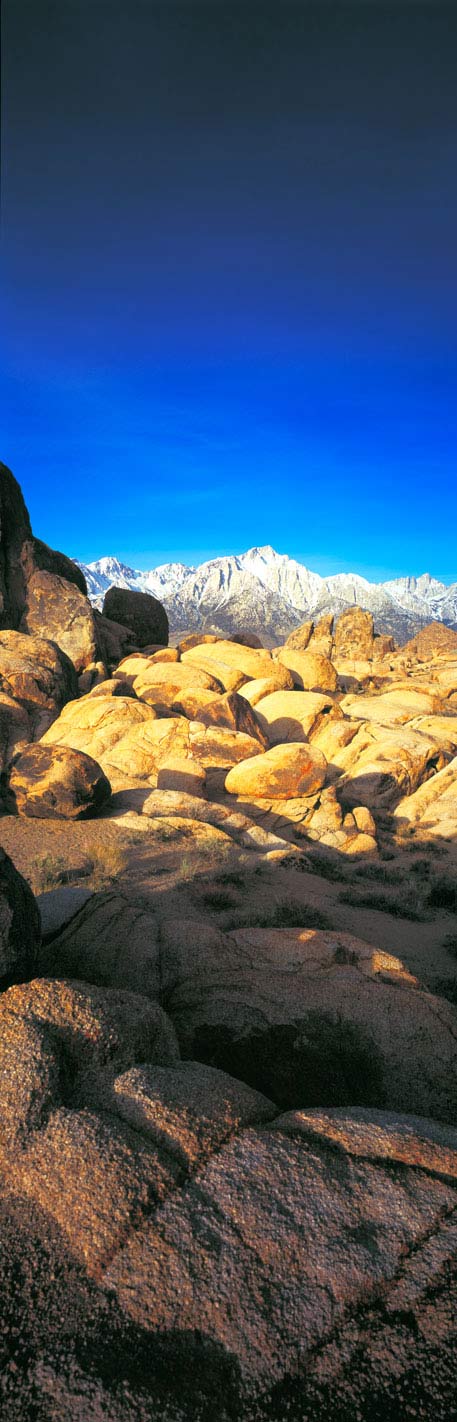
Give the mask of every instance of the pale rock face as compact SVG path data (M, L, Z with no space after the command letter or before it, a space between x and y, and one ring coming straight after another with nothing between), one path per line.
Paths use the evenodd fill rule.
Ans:
M238 643L225 640L219 640L215 643L204 646L200 645L189 649L182 654L182 663L198 667L211 674L214 667L214 676L218 676L217 667L219 663L251 679L268 676L274 673L274 667L271 656L268 652L242 646Z
M294 686L293 676L286 668L276 662L272 676L246 681L240 689L240 694L254 707L264 697L277 691L284 690L292 690Z
M425 716L441 708L440 697L421 689L412 687L397 690L392 688L384 693L371 696L345 696L341 703L341 709L345 716L362 721L373 721L386 726L404 724L419 716Z
M342 713L339 707L328 697L313 692L287 691L280 690L266 696L256 704L257 719L267 735L271 746L283 742L305 741L325 722L331 719L342 719Z
M304 690L319 691L335 691L337 687L337 673L335 668L328 658L316 652L300 652L285 647L280 649L277 654L279 663L287 667L290 671L297 687Z
M325 758L321 752L311 745L290 744L274 746L262 756L236 766L229 773L225 782L225 788L230 794L269 798L280 798L310 794L324 784L327 765Z

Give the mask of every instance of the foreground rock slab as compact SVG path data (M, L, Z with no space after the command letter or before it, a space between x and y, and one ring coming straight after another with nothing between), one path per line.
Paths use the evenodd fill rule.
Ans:
M355 1117L353 1135L349 1112L339 1131L331 1116L320 1115L313 1130L313 1116L277 1120L273 1129L248 1130L222 1149L177 1196L172 1196L118 1254L104 1277L128 1317L150 1334L150 1360L166 1359L169 1369L185 1366L188 1378L197 1375L199 1387L214 1401L220 1393L242 1409L276 1388L276 1408L266 1414L282 1418L280 1384L296 1378L296 1417L309 1415L299 1409L300 1394L305 1404L310 1368L319 1391L318 1361L330 1346L334 1372L338 1371L338 1355L345 1358L361 1346L367 1328L366 1309L380 1307L400 1334L406 1366L415 1344L404 1330L405 1303L420 1321L422 1306L455 1248L457 1213L457 1134L451 1130L437 1134L432 1124L406 1118ZM393 1383L397 1371L389 1348L383 1364Z
M349 934L324 930L247 928L223 934L203 923L168 920L162 927L162 996L177 1030L183 1055L196 1057L233 1073L285 1106L361 1104L419 1113L453 1124L457 1121L457 1008L424 990L398 959Z
M34 897L27 883L17 871L8 855L0 847L0 987L32 974L36 968L41 932L40 916Z

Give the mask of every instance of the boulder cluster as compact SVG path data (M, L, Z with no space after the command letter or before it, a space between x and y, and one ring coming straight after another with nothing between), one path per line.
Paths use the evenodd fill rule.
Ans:
M4 1305L0 1337L0 1415L10 1422L25 1418L121 1422L330 1421L451 1417L453 1413L457 1226L457 1011L454 1003L427 990L397 955L348 932L302 926L219 927L210 917L185 915L178 895L165 911L157 893L147 905L115 884L99 893L73 886L35 897L2 848L0 855L0 1247ZM455 838L457 819L457 634L432 626L401 650L374 632L372 616L358 608L296 629L285 644L268 650L242 630L237 640L192 633L170 647L166 614L150 596L112 588L101 615L91 608L79 569L33 537L19 487L4 465L0 476L0 711L3 824L55 820L69 824L94 818L139 832L154 843L181 827L210 834L215 858L223 845L238 846L254 865L302 868L316 848L349 864L379 866L380 828L388 817L395 830Z

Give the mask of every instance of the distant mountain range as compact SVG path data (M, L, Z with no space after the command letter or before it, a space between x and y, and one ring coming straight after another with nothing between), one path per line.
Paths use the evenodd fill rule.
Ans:
M348 607L357 604L373 613L376 631L391 633L400 645L433 619L457 629L457 583L447 586L426 574L419 577L405 577L382 583L372 583L357 574L337 574L324 579L295 560L278 553L270 546L251 549L243 554L214 559L193 568L174 562L148 571L133 570L114 557L104 557L88 565L75 560L86 576L90 600L101 608L106 591L113 585L152 593L167 609L171 633L199 630L230 634L250 630L272 645L282 639L308 617L316 620L325 613L332 612L337 616Z

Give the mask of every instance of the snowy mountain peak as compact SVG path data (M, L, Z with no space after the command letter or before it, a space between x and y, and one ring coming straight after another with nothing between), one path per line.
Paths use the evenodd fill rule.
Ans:
M242 630L251 630L267 640L278 641L306 618L317 619L328 611L338 615L344 608L357 604L373 613L376 631L392 633L401 643L430 620L439 620L451 626L457 625L457 583L449 587L425 573L418 577L408 576L375 585L359 574L341 573L324 578L285 554L279 554L269 545L254 547L239 555L227 555L208 560L195 568L176 562L145 570L132 569L111 554L87 565L78 563L86 577L90 599L101 607L107 589L113 585L151 593L163 603L167 610L172 631L215 630L231 633Z

